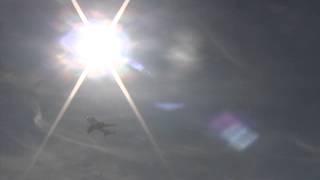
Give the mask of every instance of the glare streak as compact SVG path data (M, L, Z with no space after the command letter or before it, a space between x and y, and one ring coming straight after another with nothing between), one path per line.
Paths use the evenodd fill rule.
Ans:
M118 24L119 21L127 7L130 1L131 0L125 0L115 16L112 21L111 26L113 27Z
M168 171L168 164L163 155L158 144L156 142L143 117L134 102L124 84L119 75L115 69L111 67L110 69L113 76L116 82L120 88L137 118L142 127L150 141L152 145L160 159L162 163ZM111 28L113 28L117 25L128 5L130 1L131 0L125 0L116 14L111 23ZM76 0L72 0L73 4L84 24L88 22L88 21L80 7Z
M79 16L84 24L87 24L88 22L88 20L81 8L78 2L76 1L78 0L72 0L72 3Z
M150 141L155 151L159 157L159 158L167 170L168 168L168 164L162 153L162 152L154 137L151 132L146 123L145 120L137 107L128 91L119 75L115 69L116 68L111 68L111 72L115 80L125 97L133 111L142 127Z
M22 179L25 179L32 169L37 161L40 155L44 149L49 139L58 125L69 106L80 87L83 82L85 79L88 73L88 71L86 70L84 70L79 78L76 83L70 94L67 99L63 105L56 118L54 122L51 126L47 134L36 152L33 157L30 164L25 171L22 177Z
M113 77L118 85L129 104L146 134L160 160L170 175L174 174L170 173L168 164L162 153L162 152L154 137L148 127L145 121L145 120L137 107L128 91L123 82L121 78L117 72L115 68L111 67L110 69ZM116 15L113 19L111 24L111 28L114 28L118 23L120 19L128 5L130 1L131 0L125 0Z

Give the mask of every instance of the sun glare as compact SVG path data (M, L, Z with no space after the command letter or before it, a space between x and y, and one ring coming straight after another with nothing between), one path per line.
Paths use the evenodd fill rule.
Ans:
M126 53L127 55L127 40L122 32L117 28L111 28L111 26L105 22L101 22L87 23L75 28L72 34L72 38L68 39L67 44L69 50L75 61L83 67L89 69L89 74L97 75L106 73L110 68L119 68L127 63Z

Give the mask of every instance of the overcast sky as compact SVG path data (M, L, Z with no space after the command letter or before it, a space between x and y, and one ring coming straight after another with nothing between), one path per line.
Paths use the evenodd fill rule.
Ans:
M158 179L249 180L314 180L319 179L319 132L319 87L318 83L319 71L319 13L316 1L244 0L240 1L232 0L193 1L189 0L132 0L120 23L133 45L129 57L144 68L129 67L123 79L152 132L166 160L166 165L160 161L142 128L113 79L109 77L86 80L29 175L30 180L50 179L73 180L101 179L124 180ZM70 1L64 0L41 1L37 0L20 1L16 0L1 0L0 5L0 56L1 83L0 90L1 119L0 130L0 179L16 179L20 177L79 76L80 71L70 70L58 61L57 55L62 52L59 41L71 29L71 24L80 22L73 9ZM79 0L90 20L96 11L111 18L123 2L117 0ZM105 137L97 132L88 135L85 116L94 115L98 120L118 124L112 129L116 134Z

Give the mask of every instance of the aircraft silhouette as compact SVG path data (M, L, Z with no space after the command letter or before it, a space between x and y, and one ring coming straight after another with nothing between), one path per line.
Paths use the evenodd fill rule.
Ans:
M105 136L115 133L106 128L110 127L115 126L115 124L107 123L99 121L94 117L90 116L92 117L87 117L87 119L86 119L89 123L90 124L87 130L88 135L89 134L96 130L102 132L104 135Z

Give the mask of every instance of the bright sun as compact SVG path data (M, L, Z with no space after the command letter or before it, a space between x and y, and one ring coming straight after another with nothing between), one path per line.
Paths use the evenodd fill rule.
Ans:
M126 56L127 50L127 40L124 35L120 30L116 28L112 28L106 21L100 22L88 23L79 27L76 27L72 33L72 38L68 39L66 42L69 50L76 62L83 66L89 70L91 74L101 74L111 68L117 68L125 65L127 60Z

